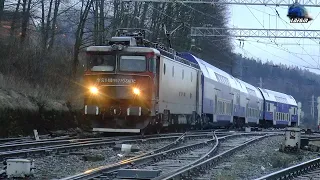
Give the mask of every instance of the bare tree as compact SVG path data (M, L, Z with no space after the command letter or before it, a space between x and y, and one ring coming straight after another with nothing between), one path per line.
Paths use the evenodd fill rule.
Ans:
M21 39L21 44L24 43L26 36L27 30L28 24L29 26L30 14L30 10L32 1L30 0L23 0L23 13L22 22Z
M73 76L74 80L76 78L77 70L79 63L79 59L78 54L79 56L80 47L82 43L82 39L83 37L85 24L88 16L89 11L93 3L93 0L88 0L86 4L83 0L82 3L80 17L76 32L76 38L74 46L73 63Z
M58 13L61 0L55 0L54 14L53 16L51 30L51 36L50 40L51 38L49 45L49 49L51 49L53 47L55 35L56 26Z
M0 0L0 23L1 23L4 9L4 6L5 0Z

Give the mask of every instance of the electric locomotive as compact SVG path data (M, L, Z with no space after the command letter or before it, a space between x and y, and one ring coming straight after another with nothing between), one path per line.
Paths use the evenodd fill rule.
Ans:
M86 51L87 55L87 69L84 75L84 84L90 89L86 89L84 102L85 106L85 119L91 121L93 131L116 132L140 132L139 130L147 127L153 119L149 119L155 116L154 108L156 103L155 98L157 94L157 86L158 82L156 74L156 58L160 53L156 49L143 47L138 46L142 39L142 32L135 34L135 37L117 35L117 37L112 37L108 46L94 46L88 47Z
M197 90L198 74L198 68L192 67L192 63L177 56L173 49L166 50L165 47L145 40L145 31L134 29L119 29L116 36L111 38L108 46L91 46L86 49L87 57L87 69L84 75L84 79L85 87L89 87L85 91L84 108L84 112L86 120L91 122L93 131L112 132L129 132L133 133L158 132L164 127L168 128L173 125L181 126L195 124L196 112L200 111L199 106Z

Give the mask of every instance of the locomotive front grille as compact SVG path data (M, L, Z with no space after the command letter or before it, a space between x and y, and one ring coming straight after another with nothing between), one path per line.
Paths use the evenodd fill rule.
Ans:
M100 92L101 92L103 97L109 99L131 99L136 98L132 92L132 88L129 86L103 86L100 88Z

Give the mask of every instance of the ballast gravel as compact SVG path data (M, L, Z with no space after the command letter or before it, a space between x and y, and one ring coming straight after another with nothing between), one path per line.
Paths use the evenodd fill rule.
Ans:
M251 180L271 173L293 165L318 157L318 153L307 151L302 150L297 154L294 153L290 154L279 152L280 143L284 140L284 136L274 136L272 137L266 138L260 141L250 145L239 151L235 153L226 159L215 167L207 171L207 173L198 178L198 179L233 180Z
M141 150L138 152L126 154L118 150L113 150L113 148L109 147L98 149L86 149L78 151L71 153L62 153L58 155L53 155L36 158L34 158L35 162L35 168L34 175L31 179L43 180L44 179L58 179L70 176L87 171L88 170L102 166L118 162L122 160L139 154L145 152L161 147L174 141L167 140L162 141L148 141L140 143L134 144Z

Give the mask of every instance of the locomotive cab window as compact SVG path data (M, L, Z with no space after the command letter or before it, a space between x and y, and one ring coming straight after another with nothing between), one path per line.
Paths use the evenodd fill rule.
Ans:
M114 55L89 55L88 58L88 69L90 69L92 71L113 71L115 70L116 60L116 56Z
M146 57L144 56L122 56L120 57L119 70L121 71L138 72L142 72L146 71Z
M152 58L151 60L150 58L149 65L149 71L155 73L156 73L156 59Z

